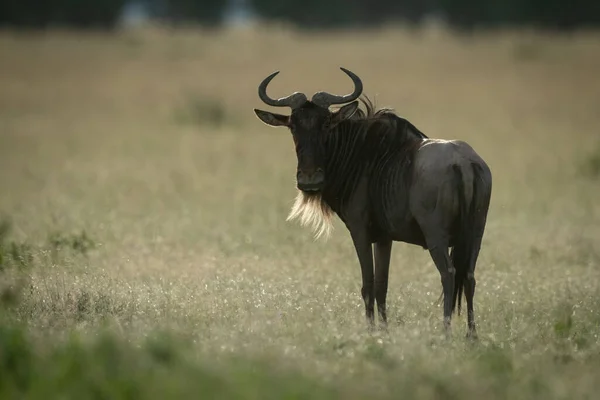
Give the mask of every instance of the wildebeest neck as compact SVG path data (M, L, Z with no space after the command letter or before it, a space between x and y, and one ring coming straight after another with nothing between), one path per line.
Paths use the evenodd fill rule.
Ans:
M338 125L327 137L325 146L327 163L326 168L327 178L326 185L323 191L323 198L334 211L339 212L343 204L352 194L361 178L365 176L370 180L369 188L381 194L380 202L385 203L384 192L389 188L381 187L387 183L390 173L402 175L401 181L396 180L396 186L406 181L409 176L413 157L423 140L428 138L409 122L387 110L382 110L375 113L368 109L367 115L362 113L357 116Z
M319 193L305 193L300 190L287 220L299 219L302 225L311 225L315 231L317 236L328 235L332 227L332 215L334 211L344 220L342 208L356 190L360 180L364 177L368 179L368 207L379 210L373 217L380 226L385 221L391 200L401 202L406 201L414 157L417 150L427 137L409 122L388 110L374 111L371 102L365 99L366 111L358 110L352 118L342 122L330 131L324 134L325 184Z

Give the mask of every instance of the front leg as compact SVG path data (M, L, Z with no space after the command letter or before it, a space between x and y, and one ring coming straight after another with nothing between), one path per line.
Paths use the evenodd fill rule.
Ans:
M372 245L368 238L367 232L363 230L359 230L355 231L351 231L352 240L356 250L360 265L362 274L362 287L361 292L365 305L366 315L367 321L371 327L374 325L374 308L375 304L374 291L374 279L373 254Z
M375 264L375 289L374 289L381 326L387 326L386 300L388 285L389 269L392 245L392 240L386 239L375 243L375 252L374 256Z

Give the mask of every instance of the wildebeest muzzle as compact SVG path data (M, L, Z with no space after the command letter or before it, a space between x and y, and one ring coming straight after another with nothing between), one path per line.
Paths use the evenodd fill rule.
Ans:
M324 171L320 168L313 170L298 170L297 175L297 185L298 189L307 192L317 192L321 191L325 182L325 176Z

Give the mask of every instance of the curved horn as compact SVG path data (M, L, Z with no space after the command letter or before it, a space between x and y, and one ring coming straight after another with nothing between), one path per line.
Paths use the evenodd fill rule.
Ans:
M318 92L314 94L311 100L314 103L322 107L327 108L331 105L336 104L341 104L350 102L355 100L362 94L363 88L362 81L357 75L350 71L342 67L339 68L352 79L355 87L353 93L345 95L336 95L330 94L326 92Z
M261 100L266 104L271 106L280 107L290 106L293 109L298 107L308 100L303 93L295 92L290 95L289 96L277 99L273 99L268 96L266 92L266 88L271 81L280 71L276 71L264 79L261 83L258 88L258 93Z

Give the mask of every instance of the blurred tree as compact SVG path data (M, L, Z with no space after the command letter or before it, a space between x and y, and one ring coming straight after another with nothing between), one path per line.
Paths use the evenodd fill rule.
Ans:
M569 30L581 27L597 26L600 25L600 1L596 0L572 0L568 1L554 0L527 0L524 5L524 12L527 17L527 22L531 22L544 27L563 30Z
M251 5L262 18L288 21L304 27L317 27L321 28L329 26L338 26L352 23L358 18L358 5L361 0L303 0L299 1L289 0L251 0Z
M445 17L452 26L464 29L499 26L530 25L555 29L572 29L583 26L600 26L600 0L572 0L568 2L561 0L244 0L262 18L284 20L305 28L327 28L375 26L388 21L399 21L417 24L431 13ZM55 25L78 27L112 27L118 20L125 4L133 0L1 0L0 5L0 26L32 27L39 28ZM154 16L174 23L191 22L214 26L222 24L224 11L232 3L228 0L136 0L150 8Z
M525 25L562 30L586 26L600 25L600 2L593 0L574 0L570 1L556 0L438 0L439 9L446 17L451 25L463 29L470 29L478 27L521 26Z
M99 27L108 28L115 24L126 1L125 0L8 0L3 0L0 4L0 25L29 28L45 28L53 25L70 26L81 28L86 27Z
M166 18L173 23L188 22L194 22L206 25L213 26L220 25L224 11L227 5L227 1L223 0L164 0L162 7Z
M452 26L463 29L471 29L477 27L488 27L530 25L556 29L571 29L580 26L600 25L600 0L574 0L567 2L560 0L328 0L249 0L259 15L267 19L276 19L288 21L303 27L318 28L375 25L388 21L399 21L418 23L426 16L433 13L444 16Z
M363 26L376 25L389 20L401 20L411 22L419 22L424 15L431 9L435 0L299 0L250 0L251 4L259 15L267 19L275 19L288 21L303 27L310 27L321 28L345 26Z

